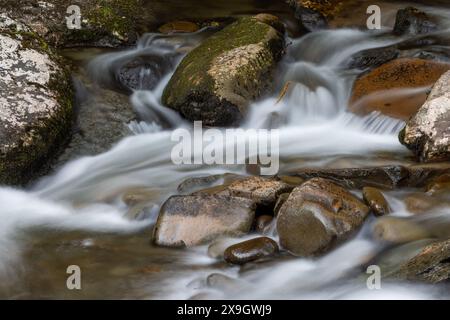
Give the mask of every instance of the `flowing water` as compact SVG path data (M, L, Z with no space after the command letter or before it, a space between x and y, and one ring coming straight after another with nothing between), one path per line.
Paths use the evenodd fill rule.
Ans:
M185 178L226 173L245 174L245 166L174 165L169 157L174 143L170 140L172 130L182 127L190 129L190 125L160 103L162 91L182 56L215 30L205 28L194 34L164 36L157 34L145 34L134 49L96 55L86 67L91 78L98 85L114 87L118 68L135 57L148 56L158 57L161 69L159 81L153 90L135 90L129 98L139 119L126 123L128 135L107 152L70 161L52 174L41 179L25 190L2 187L0 191L0 221L0 297L17 298L137 298L141 299L206 297L211 298L270 298L274 299L357 298L449 298L450 288L386 282L381 290L368 291L363 266L379 253L394 255L394 266L424 243L413 243L388 250L371 238L370 229L373 221L369 220L356 238L320 259L301 259L282 255L279 261L251 264L243 268L231 267L208 257L206 247L178 250L154 247L150 243L152 228L160 206L167 197L177 193L177 187ZM404 122L376 113L360 116L347 112L350 89L359 71L344 68L351 55L365 49L385 46L401 40L379 33L371 33L354 29L338 29L312 33L300 38L290 38L286 56L280 64L276 81L277 87L273 94L253 103L242 128L278 128L280 133L281 173L304 167L352 167L412 162L410 154L398 141L397 135ZM387 196L395 216L410 216L403 200L416 190L388 191ZM66 267L77 264L82 270L82 290L66 290ZM147 201L144 207L134 207L122 199L132 192L145 192ZM429 216L432 221L448 223L450 206L440 206ZM205 279L213 273L223 274L235 279L229 283L213 286ZM289 82L289 88L285 96L278 102L278 93ZM143 69L142 77L152 71ZM269 235L276 238L276 231ZM430 8L442 14L441 10Z

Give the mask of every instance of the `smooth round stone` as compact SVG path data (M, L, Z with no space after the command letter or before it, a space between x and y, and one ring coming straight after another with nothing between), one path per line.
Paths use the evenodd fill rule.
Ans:
M379 189L371 187L367 187L363 188L363 196L364 200L366 203L371 209L371 210L375 216L382 216L386 215L390 213L390 209L388 204L384 196Z
M224 257L225 261L234 264L240 265L263 258L272 256L278 252L278 244L273 240L267 237L259 237L236 244L231 246L225 250Z

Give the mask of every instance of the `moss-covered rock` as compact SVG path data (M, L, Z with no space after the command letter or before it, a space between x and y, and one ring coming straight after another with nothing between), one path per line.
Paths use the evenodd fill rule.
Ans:
M3 9L9 16L26 25L51 45L59 47L91 46L115 47L134 42L137 38L137 28L139 13L139 9L142 4L142 0L50 0L37 2L33 0L4 0ZM70 5L76 5L80 7L81 21L81 29L68 29L66 24L67 10Z
M73 112L72 107L73 94L68 70L63 67L60 58L51 51L45 41L31 31L25 26L13 20L3 19L0 23L0 183L13 184L21 184L34 177L48 160L70 136Z
M206 125L223 126L232 125L238 123L246 112L249 102L259 97L270 88L272 76L276 63L281 57L284 51L284 37L276 28L280 27L275 20L268 19L268 15L242 18L209 38L186 56L178 67L164 91L163 98L163 103L167 106L176 110L189 120L202 120Z

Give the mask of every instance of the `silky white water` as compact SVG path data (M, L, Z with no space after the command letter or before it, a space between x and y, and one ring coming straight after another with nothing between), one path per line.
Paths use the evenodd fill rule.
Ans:
M131 134L106 153L74 160L56 172L39 180L27 191L0 187L0 280L5 284L2 294L19 291L15 287L23 273L23 253L30 244L25 234L30 230L40 230L37 234L75 232L88 233L93 237L104 234L128 237L145 232L149 242L158 208L167 197L176 193L177 185L186 178L230 172L245 174L245 166L233 165L216 166L194 165L174 165L170 157L175 142L171 141L171 134L177 127L190 128L189 124L173 111L161 105L160 99L164 88L184 52L197 45L209 30L202 30L193 35L164 37L150 34L143 37L135 49L96 57L89 67L95 81L104 85L112 85L114 75L121 63L137 55L146 54L155 55L170 66L154 89L134 91L130 98L139 120L128 124ZM315 32L299 39L291 39L286 56L280 64L276 80L276 88L271 95L253 103L242 128L280 129L280 158L282 171L300 167L331 166L343 159L354 159L349 164L362 166L377 162L380 154L395 154L396 160L410 153L399 143L397 135L404 122L376 113L360 116L347 112L350 90L357 73L342 67L351 55L365 49L385 46L399 40L350 29ZM380 291L367 290L363 271L357 269L380 250L380 245L373 241L368 234L369 221L366 226L355 239L320 259L291 259L240 273L237 267L216 268L203 247L169 253L174 264L180 264L180 269L147 280L143 277L139 290L132 287L117 295L121 297L158 298L177 298L186 299L199 293L206 293L213 298L329 299L334 298L433 298L443 294L437 288L389 283ZM127 217L128 207L121 199L123 194L134 188L147 188L155 190L154 206L146 219L134 220ZM204 286L205 277L214 272L226 274L239 281L232 289L212 289ZM394 192L388 200L395 209L394 215L408 215ZM288 82L290 86L280 101L277 95ZM147 263L152 261L152 248L147 242L148 250ZM108 279L108 288L114 290L114 280ZM236 146L225 145L224 149ZM145 248L139 253L145 255ZM75 257L71 263L77 264Z

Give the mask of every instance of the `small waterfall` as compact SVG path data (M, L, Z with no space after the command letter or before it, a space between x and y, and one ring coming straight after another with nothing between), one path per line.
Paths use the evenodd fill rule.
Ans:
M163 36L158 34L145 34L133 49L98 56L87 66L91 77L99 85L128 91L138 119L126 124L132 133L107 152L94 156L73 160L55 173L43 178L27 191L0 188L0 199L4 208L0 214L0 281L3 269L11 273L20 258L21 248L14 240L19 233L34 227L41 227L47 230L86 230L92 232L130 233L148 226L155 221L135 221L125 218L128 208L122 199L123 194L133 188L149 188L157 190L158 205L175 192L179 183L189 177L227 173L245 174L244 166L175 165L170 157L174 142L170 140L173 129L193 127L175 112L162 105L161 96L164 88L184 54L212 32L206 28L194 33ZM281 63L277 81L278 92L252 103L242 129L279 128L280 146L280 162L288 169L291 161L301 160L301 166L321 165L340 156L368 158L382 152L391 152L397 155L407 154L407 150L399 143L397 136L405 122L374 112L361 116L348 111L348 100L357 71L344 69L343 65L353 54L366 49L386 46L397 41L379 34L347 29L315 32L298 39L290 39L287 55ZM346 278L370 255L379 251L379 245L361 233L358 237L325 257L315 260L297 259L261 268L238 275L235 268L225 272L240 279L239 292L220 292L222 298L360 298L367 294L364 282ZM185 287L192 280L204 280L206 274L219 271L205 255L203 247L186 253L182 258L201 258L212 266L206 271L197 271L187 265L181 273L173 272L170 279L162 279L165 288L163 297L188 298L200 290ZM139 89L124 88L119 76L122 68L137 59L148 62L139 71ZM411 290L411 286L391 284L383 292L383 298L425 298L432 294L429 289ZM225 150L241 146L252 137L243 136L237 143L219 145ZM153 76L158 80L151 89L143 89L144 79ZM378 297L375 292L366 298ZM397 203L398 211L405 211Z

